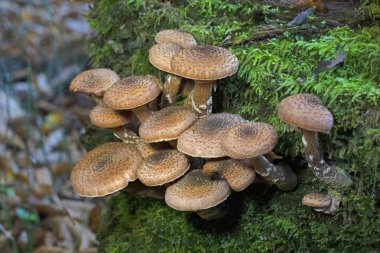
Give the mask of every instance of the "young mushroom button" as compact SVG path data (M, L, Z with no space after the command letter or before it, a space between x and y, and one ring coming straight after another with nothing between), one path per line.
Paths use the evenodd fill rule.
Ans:
M220 179L213 180L208 176L202 172L202 170L197 169L191 171L178 181L167 188L165 195L165 201L167 205L177 210L184 211L196 211L211 208L226 200L230 194L230 188L225 179L218 180Z
M192 101L192 108L201 115L211 114L212 106L212 96L211 98L213 82L220 79L233 75L237 72L239 63L237 57L225 49L220 47L207 45L199 45L183 49L173 56L171 62L172 70L178 75L187 78L195 80L195 86L190 98Z
M177 44L183 47L189 47L197 45L196 41L192 35L183 31L174 29L166 29L168 30L163 30L156 34L155 39L156 43L172 43Z
M349 186L352 182L348 175L341 169L337 167L328 165L323 159L322 155L319 150L318 141L318 132L330 133L333 125L333 116L325 107L320 99L314 95L305 93L290 96L282 100L278 106L278 116L285 122L289 124L300 128L303 134L302 141L305 147L305 153L307 161L314 174L321 180L332 187L339 188L344 188Z
M226 155L236 159L248 159L253 166L256 172L269 181L273 183L282 190L291 190L296 186L297 182L296 176L290 168L286 167L275 166L266 159L264 155L273 149L277 145L278 138L276 130L269 124L258 122L247 122L234 127L229 130L221 141L221 145Z
M92 197L104 196L115 192L127 186L129 182L137 179L137 170L142 161L141 155L135 147L129 144L121 143L109 143L101 145L92 150L83 157L73 168L70 179L75 192L81 196Z
M146 76L133 76L122 79L117 82L110 88L105 92L103 100L106 105L111 108L117 110L131 110L141 122L145 121L151 114L151 110L145 105L155 99L159 94L160 90L158 81L156 77L149 75Z

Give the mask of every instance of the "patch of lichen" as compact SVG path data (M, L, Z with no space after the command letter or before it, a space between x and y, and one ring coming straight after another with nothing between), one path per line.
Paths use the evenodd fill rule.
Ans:
M220 97L224 111L239 113L248 119L268 122L275 126L280 136L277 152L291 159L302 156L301 135L299 131L281 122L276 115L276 107L280 100L290 94L308 92L318 95L325 103L334 116L335 124L331 135L320 135L323 149L328 161L338 165L352 175L354 183L351 189L344 193L343 209L334 216L320 214L301 206L300 201L303 195L310 192L326 190L325 186L312 177L305 166L297 168L300 184L296 190L284 193L272 188L263 195L255 184L244 192L235 194L228 201L232 211L222 220L213 222L200 220L196 215L172 210L161 201L149 199L138 199L123 193L112 199L105 226L99 236L101 252L298 252L375 252L380 246L380 213L375 198L375 191L380 188L380 108L380 27L374 24L370 27L354 29L347 27L337 28L325 33L315 35L313 39L286 33L282 37L263 42L255 42L229 47L239 57L240 67L237 75L222 81ZM110 67L122 75L154 74L163 77L162 73L151 66L147 60L148 50L154 43L154 34L165 28L178 28L191 32L200 43L219 45L248 38L259 25L277 23L272 17L280 12L277 8L245 1L197 0L162 2L157 0L141 1L97 1L89 14L89 21L97 33L88 46L94 66ZM335 58L344 51L348 53L343 63L316 74L316 68L321 61ZM378 5L372 1L374 11ZM313 24L322 28L324 24Z

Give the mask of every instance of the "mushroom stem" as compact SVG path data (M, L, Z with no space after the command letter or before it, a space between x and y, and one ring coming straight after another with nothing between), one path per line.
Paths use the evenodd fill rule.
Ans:
M210 208L197 211L196 212L198 216L205 220L213 220L222 218L228 213L229 209L227 205L224 202L216 206Z
M176 103L177 95L182 78L178 76L170 74L168 74L166 78L166 80L164 84L164 88L162 96L161 108L168 107L166 106L172 105Z
M192 104L192 109L197 113L202 116L211 114L212 110L212 93L213 81L195 81L195 85L193 91L191 92L190 97Z
M131 110L138 119L139 119L140 123L144 122L147 118L149 118L152 114L151 110L145 105L144 105L131 109Z
M275 165L269 162L265 156L261 155L262 156L255 157L250 159L250 162L253 166L256 172L265 179L273 183L280 189L284 191L288 191L293 189L297 184L297 178L294 172L290 168L289 166L285 165Z
M345 172L345 171L338 167L328 165L324 160L319 150L319 148L317 132L311 131L305 129L301 129L303 133L302 141L305 147L305 155L309 166L317 178L334 188L344 188L350 186L352 182L348 175Z
M121 127L114 130L114 135L123 142L125 143L134 145L140 153L141 155L144 159L146 158L157 151L161 149L160 147L157 147L151 144L150 144L143 142L141 138L136 134L132 131Z

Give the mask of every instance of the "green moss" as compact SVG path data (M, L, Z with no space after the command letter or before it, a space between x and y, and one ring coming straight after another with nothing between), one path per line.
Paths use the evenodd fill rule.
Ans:
M376 206L375 191L380 189L380 37L380 27L374 23L370 26L357 29L342 27L317 35L312 39L288 33L281 37L265 41L232 46L228 48L238 56L240 63L239 72L234 76L222 81L219 95L223 110L240 114L249 119L267 122L275 126L281 138L276 151L291 160L299 161L302 154L301 133L280 121L276 115L276 106L282 98L294 93L309 92L318 95L325 103L334 116L335 124L331 135L320 135L323 150L328 161L338 165L351 174L354 183L351 189L344 193L345 198L340 212L333 216L317 213L300 205L302 195L310 192L327 190L324 185L315 180L304 164L299 162L293 164L299 177L299 186L295 191L283 193L273 188L263 193L261 185L254 185L242 193L235 193L228 201L231 211L227 217L219 221L203 221L194 214L175 211L169 208L161 201L149 199L138 199L123 193L111 199L110 209L105 218L105 226L99 235L101 252L376 252L380 247L380 221L379 202ZM266 5L255 4L251 1L194 0L163 2L157 0L141 1L97 1L89 14L89 21L97 33L87 46L95 66L110 67L122 75L154 74L163 77L163 73L153 68L147 60L148 50L154 43L154 34L165 28L178 28L191 32L200 43L223 45L226 41L231 42L247 39L260 25L280 23L272 17L280 13L279 9ZM315 72L318 62L336 57L340 50L347 51L347 56L343 63L319 73ZM375 1L369 1L374 19L378 5ZM312 23L319 28L325 24Z

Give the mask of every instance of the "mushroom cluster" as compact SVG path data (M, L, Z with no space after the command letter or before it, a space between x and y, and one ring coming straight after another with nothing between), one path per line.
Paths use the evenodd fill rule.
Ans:
M94 69L83 72L74 78L70 85L70 90L85 93L93 97L97 103L90 115L91 122L99 127L112 129L113 133L121 142L103 144L86 154L74 167L71 174L71 181L75 192L82 196L91 197L104 196L123 189L147 196L164 198L168 206L180 211L195 211L202 217L208 219L219 218L223 212L218 209L220 203L227 199L231 191L242 191L255 181L256 174L285 192L292 189L297 185L296 174L287 166L274 165L269 157L279 158L272 153L278 141L278 136L274 127L266 123L245 121L241 116L228 113L211 114L212 108L212 88L216 80L232 75L238 70L238 61L235 55L223 48L209 45L199 45L190 34L177 30L165 30L158 33L155 38L157 42L149 51L149 60L152 65L168 74L164 86L156 77L149 75L120 78L116 73L108 69ZM191 90L184 106L176 106L176 97L182 85L189 86L189 79L195 83L186 90ZM197 166L190 161L195 159L201 160L201 166Z

